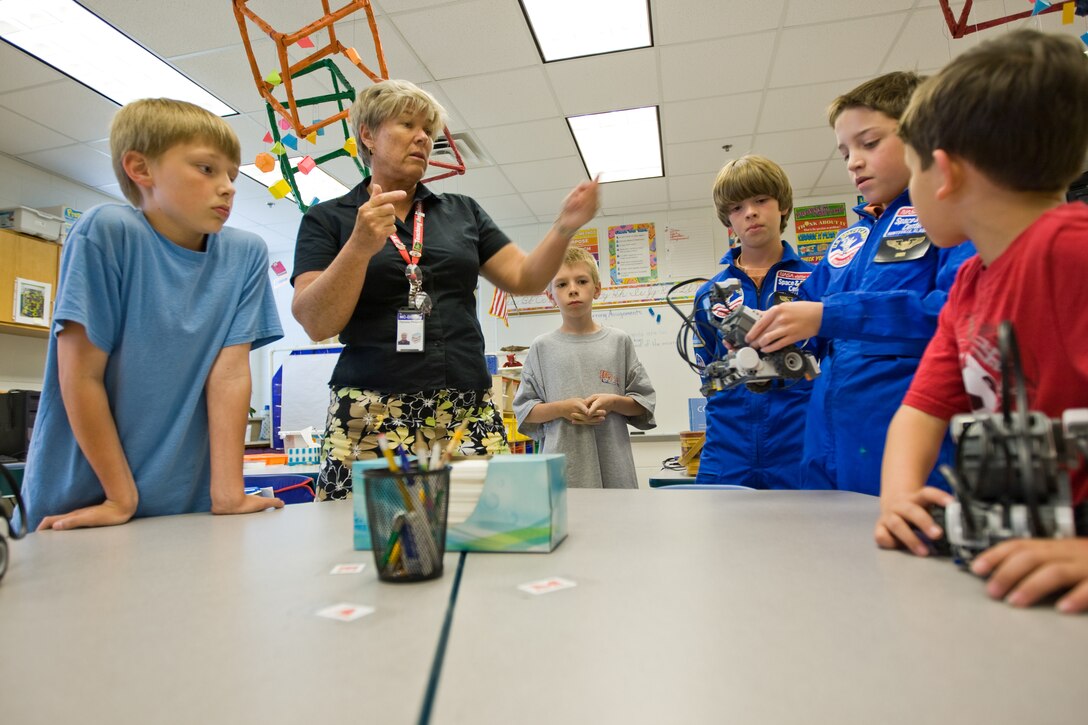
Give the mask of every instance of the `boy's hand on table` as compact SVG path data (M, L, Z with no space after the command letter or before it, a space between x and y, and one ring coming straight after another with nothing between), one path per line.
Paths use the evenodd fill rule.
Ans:
M925 508L930 504L946 506L955 499L947 492L931 487L925 487L907 495L893 498L882 496L880 501L881 511L874 533L875 542L882 548L892 549L903 546L916 555L925 556L929 553L929 548L919 537L914 529L920 531L931 540L939 539L944 533Z
M746 337L746 341L754 348L767 352L773 352L793 343L802 341L817 335L822 321L823 303L802 301L778 304L763 312L759 320L754 324Z
M243 493L241 495L228 501L218 502L213 500L211 513L219 515L244 514L257 512L272 508L281 508L285 505L281 499L255 495L247 495Z
M1057 601L1056 608L1065 613L1088 612L1088 538L1068 539L1020 539L1005 541L983 552L971 564L972 573L989 577L986 588L988 594L995 599L1003 599L1012 606L1021 607L1031 606L1045 596L1068 588L1071 590Z
M130 521L136 510L136 501L123 503L107 500L101 504L85 507L63 514L48 516L43 518L36 531L51 530L63 530L120 525Z

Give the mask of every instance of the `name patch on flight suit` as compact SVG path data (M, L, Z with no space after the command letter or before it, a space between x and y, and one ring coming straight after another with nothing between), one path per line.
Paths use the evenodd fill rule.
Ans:
M897 211L880 242L873 263L886 263L912 261L925 255L930 246L930 242L913 206L904 206Z
M869 227L849 227L838 234L827 250L825 258L831 267L842 268L849 264L863 246L869 234Z
M811 273L807 271L801 271L779 270L775 276L772 294L772 304L778 304L794 300L798 295L800 286Z

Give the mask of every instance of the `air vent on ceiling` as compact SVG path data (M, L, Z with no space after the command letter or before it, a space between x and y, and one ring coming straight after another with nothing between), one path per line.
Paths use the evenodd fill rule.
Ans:
M455 143L466 168L477 168L492 165L493 162L484 155L477 141L466 132L452 134ZM457 164L457 159L446 137L442 135L435 140L431 156L432 160L453 164Z

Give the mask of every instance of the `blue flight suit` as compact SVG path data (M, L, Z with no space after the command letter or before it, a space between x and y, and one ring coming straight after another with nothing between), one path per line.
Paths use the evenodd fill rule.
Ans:
M814 384L805 433L803 467L805 487L827 487L878 495L883 452L888 427L908 388L921 357L936 328L938 316L961 263L976 253L972 244L968 243L942 250L930 242L916 215L906 190L876 218L862 204L854 208L861 220L839 233L822 260L800 290L799 299L823 302L823 315L819 334L828 352L821 362L821 374ZM937 463L952 463L953 448L947 435ZM935 468L927 484L948 489Z
M701 455L696 484L740 484L762 489L801 489L800 467L806 411L813 382L800 380L787 386L777 382L765 393L752 393L743 384L710 395L705 408L707 421L706 440ZM776 304L795 299L802 283L812 271L813 265L803 261L787 243L783 242L783 258L769 269L759 291L749 276L734 264L741 248L732 249L720 261L728 267L698 289L695 297L694 312L699 335L695 336L694 347L697 357L704 365L728 354L718 332L707 320L715 312L710 309L709 292L713 283L731 278L740 279L743 293L725 302L729 310L718 310L722 317L742 302L750 308L765 310Z

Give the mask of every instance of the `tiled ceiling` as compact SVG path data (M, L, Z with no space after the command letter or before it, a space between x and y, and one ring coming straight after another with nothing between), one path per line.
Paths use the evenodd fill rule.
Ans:
M825 120L825 108L835 95L874 75L899 68L930 72L981 40L1025 24L1079 36L1088 30L1084 17L1065 27L1058 13L1008 24L952 40L937 0L650 0L654 47L543 65L517 0L374 0L373 7L391 77L410 79L435 94L449 111L451 132L468 135L482 153L465 175L437 183L435 188L471 194L505 227L550 221L567 190L586 176L564 116L656 104L661 108L665 178L607 184L603 191L603 214L707 207L713 175L728 158L755 151L780 161L790 175L797 198L853 193ZM119 198L108 155L108 122L118 106L8 45L0 45L0 153ZM244 160L266 149L267 113L251 76L230 0L145 1L83 0L85 5L241 111L229 120L242 140ZM301 213L287 200L275 201L263 187L243 179L231 224L261 233L274 249L290 249ZM319 0L251 0L249 6L278 30L290 33L317 19L322 9ZM339 40L357 49L366 64L378 67L365 15L360 12L337 24ZM981 0L973 3L971 22L980 22L1031 9L1026 0ZM276 69L272 42L251 24L250 32L262 72ZM338 159L326 169L350 187L360 178L353 164ZM342 143L342 135L329 131L309 152L315 156ZM341 57L336 63L357 88L370 81ZM328 82L314 73L302 93L326 91ZM950 2L957 15L965 3Z

